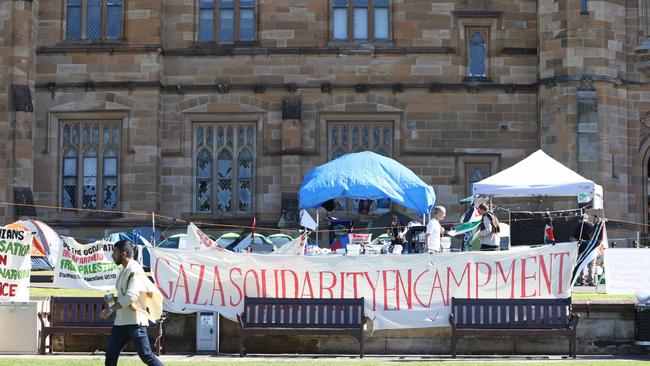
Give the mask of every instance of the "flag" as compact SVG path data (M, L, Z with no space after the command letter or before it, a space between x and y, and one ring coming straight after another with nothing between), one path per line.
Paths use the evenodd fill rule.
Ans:
M237 252L243 249L247 249L248 252L252 252L252 249L251 244L253 244L256 222L256 218L253 218L253 222L251 228L251 234L242 239L233 249L233 251Z
M190 249L197 249L206 250L206 249L219 251L220 252L227 251L220 247L216 242L211 239L196 226L192 223L189 223L187 230L187 237L186 242Z
M309 234L304 232L302 235L292 240L284 245L270 254L277 255L304 255L307 241Z
M478 220L466 222L458 226L453 230L447 231L446 234L450 236L456 236L472 231L477 227L479 226L481 222L480 217L478 217Z
M317 224L315 221L308 212L307 210L303 209L300 212L300 225L304 227L313 231L317 230Z
M582 270L592 261L598 257L599 253L608 247L608 240L605 225L606 219L602 219L597 224L591 239L587 243L586 247L583 253L579 254L574 271L572 285L575 285Z
M551 224L547 223L545 226L544 231L544 243L547 244L554 244L555 242L554 233L552 223Z

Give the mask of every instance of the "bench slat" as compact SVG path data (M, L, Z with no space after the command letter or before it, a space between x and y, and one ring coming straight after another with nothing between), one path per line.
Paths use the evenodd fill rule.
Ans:
M569 327L569 319L571 302L571 298L565 299L460 299L452 298L451 308L454 316L454 322L457 328L514 329L524 329L547 328L563 329Z
M363 321L363 299L278 299L250 298L246 297L242 319L244 328L267 328L276 327L299 328L359 328Z

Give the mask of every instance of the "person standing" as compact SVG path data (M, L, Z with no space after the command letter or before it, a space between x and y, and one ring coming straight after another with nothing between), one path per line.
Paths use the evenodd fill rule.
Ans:
M578 241L578 258L584 253L595 231L595 225L589 221L589 217L588 214L583 214L580 221L575 227L570 240L574 241ZM582 286L586 283L589 286L594 286L595 282L596 258L587 264L587 266L583 268L578 277L577 285Z
M499 222L495 214L489 210L489 208L485 203L481 203L478 207L479 212L482 216L480 225L479 226L479 233L481 246L480 251L496 251L500 250L500 235Z
M116 366L120 353L130 339L134 342L140 359L149 366L163 366L162 362L153 354L148 337L146 328L150 320L158 320L162 313L162 296L157 287L149 280L139 263L133 259L134 248L132 243L126 240L121 240L114 244L112 258L116 264L123 265L116 282L117 296L115 303L108 309L102 310L100 317L105 320L115 313L115 318L109 339L105 361L105 366Z
M402 245L404 241L404 231L403 233L404 227L402 223L401 223L396 215L392 215L388 232L389 236L391 237L392 245Z
M446 209L442 206L435 206L432 213L432 217L426 227L425 240L427 247L429 253L438 253L442 252L441 237L444 233L445 229L441 226L440 221L444 219L446 215Z

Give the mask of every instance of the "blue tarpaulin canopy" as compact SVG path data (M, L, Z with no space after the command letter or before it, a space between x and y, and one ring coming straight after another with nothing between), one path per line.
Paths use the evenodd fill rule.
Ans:
M435 203L435 194L433 188L425 183L409 169L393 159L371 152L363 152L347 154L309 171L305 177L298 192L300 208L314 208L331 199L342 198L351 198L376 200L386 198L403 206L411 208L422 214L429 214Z

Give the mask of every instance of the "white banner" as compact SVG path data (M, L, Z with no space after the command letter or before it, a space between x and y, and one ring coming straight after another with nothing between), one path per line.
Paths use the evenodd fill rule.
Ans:
M570 281L577 254L576 243L563 243L530 249L518 249L500 252L468 252L462 253L368 256L291 256L203 251L181 251L170 249L151 248L151 261L154 279L163 294L165 310L173 312L216 311L233 320L242 312L244 297L303 298L364 298L367 316L373 319L373 329L392 329L448 326L450 297L467 298L562 298L571 296Z
M74 238L68 237L63 237L63 244L60 253L58 262L55 266L54 284L64 288L71 288L106 291L114 288L121 266L116 264L112 259L113 243L106 241L99 241L89 244L80 244Z
M606 271L606 294L650 294L650 278L648 270L650 267L650 249L640 248L607 248L604 252L604 267Z
M33 233L14 229L3 227L0 230L0 302L9 301L17 301L15 302L29 301L29 289L31 265L31 248L33 237Z

